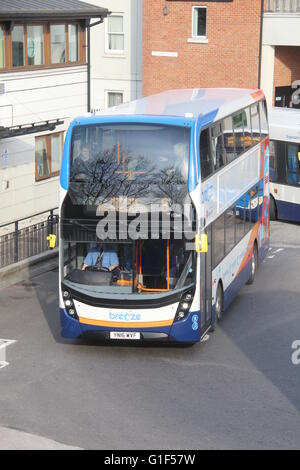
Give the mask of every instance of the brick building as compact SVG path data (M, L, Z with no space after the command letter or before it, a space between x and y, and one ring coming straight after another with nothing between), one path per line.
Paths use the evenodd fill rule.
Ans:
M168 89L192 87L238 87L255 88L262 85L270 105L275 99L275 87L290 87L294 80L300 79L300 0L250 0L208 0L204 2L185 0L144 0L143 17L143 94L147 95Z

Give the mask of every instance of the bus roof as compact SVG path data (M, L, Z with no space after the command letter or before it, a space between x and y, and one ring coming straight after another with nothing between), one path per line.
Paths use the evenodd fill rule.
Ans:
M252 104L260 99L265 98L262 90L225 88L197 88L195 89L183 89L167 91L105 110L90 116L100 117L107 116L133 116L138 115L162 117L175 117L194 120L199 117L210 116L209 122L212 122Z
M290 142L300 142L300 109L282 108L278 108L274 107L270 109L269 113L270 135L270 139L274 140Z

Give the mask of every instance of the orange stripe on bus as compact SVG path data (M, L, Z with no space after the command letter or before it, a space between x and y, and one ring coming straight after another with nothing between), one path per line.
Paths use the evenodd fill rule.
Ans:
M158 322L136 323L130 322L126 323L122 322L109 322L97 320L87 319L83 318L79 318L79 322L82 324L94 326L98 326L112 328L119 328L126 329L126 330L134 328L134 329L147 328L170 326L173 324L173 320L162 321Z

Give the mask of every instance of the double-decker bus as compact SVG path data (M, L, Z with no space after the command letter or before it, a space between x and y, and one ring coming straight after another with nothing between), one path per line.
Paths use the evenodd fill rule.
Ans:
M271 194L270 209L270 216L272 220L280 219L288 221L300 222L300 110L296 109L280 108L272 108L269 113L270 133L270 190Z
M66 136L61 173L60 222L60 278L59 295L62 335L69 338L76 338L87 332L95 332L109 340L157 340L184 343L197 343L212 329L245 283L254 281L256 270L269 249L269 147L267 109L263 92L258 90L224 89L189 89L165 92L114 108L99 114L82 116L73 121Z

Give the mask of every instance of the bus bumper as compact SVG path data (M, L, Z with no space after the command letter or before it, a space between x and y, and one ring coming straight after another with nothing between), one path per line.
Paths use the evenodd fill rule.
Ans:
M200 341L200 316L199 312L192 312L183 320L178 322L174 322L171 327L167 327L140 329L130 329L130 323L126 329L126 330L118 328L108 328L83 324L76 319L71 318L67 313L65 309L60 309L61 325L61 334L63 338L76 339L85 333L97 333L105 339L109 339L109 333L112 331L125 331L134 332L139 331L143 340L160 341L182 343L195 343Z

